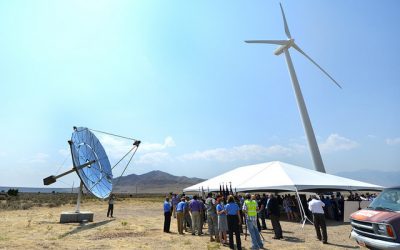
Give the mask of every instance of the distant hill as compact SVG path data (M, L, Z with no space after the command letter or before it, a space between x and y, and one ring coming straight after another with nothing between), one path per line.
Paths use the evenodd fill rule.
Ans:
M196 178L190 178L183 176L176 176L160 171L153 171L140 175L133 174L116 178L115 178L113 182L115 186L113 192L120 193L157 193L178 192L182 192L182 189L187 187L198 183L204 181L204 179Z
M18 189L19 192L28 193L70 193L72 192L77 193L77 188L72 189L72 187L70 188L54 188L48 187L44 188L34 187L18 187L0 186L0 192L6 192L10 189Z
M357 170L359 171L340 172L335 174L342 177L350 178L356 180L367 182L373 184L380 185L386 187L396 186L400 186L400 171L390 171L390 172L375 170Z

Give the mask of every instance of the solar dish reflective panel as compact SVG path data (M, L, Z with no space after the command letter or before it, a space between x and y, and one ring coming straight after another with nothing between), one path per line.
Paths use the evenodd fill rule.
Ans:
M111 167L109 160L103 147L95 135L86 127L77 127L73 133L71 139L71 149L73 162L79 176L88 191L99 198L107 198L110 194L112 190L112 179L113 179ZM78 167L95 160L95 162L86 167L80 168Z

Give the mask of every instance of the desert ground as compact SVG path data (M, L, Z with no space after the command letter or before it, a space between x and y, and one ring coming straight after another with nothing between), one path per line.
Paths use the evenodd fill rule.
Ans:
M181 249L230 249L215 242L209 242L209 235L193 236L189 233L182 235L177 234L176 220L172 219L170 234L163 233L163 225L162 198L127 198L125 199L117 199L114 211L115 218L106 218L107 202L93 199L85 200L82 205L81 210L94 212L94 222L81 224L77 223L65 224L59 224L59 216L62 211L74 211L75 207L73 204L67 204L56 207L43 206L39 207L34 206L24 210L0 210L0 249ZM269 229L261 232L265 239L265 249L358 249L357 244L348 237L352 226L345 224L328 221L328 238L329 244L325 245L316 240L315 232L313 226L307 223L303 230L300 223L281 221L284 234L284 240L272 240L273 234L269 220L267 225ZM243 235L241 236L243 249L250 249L251 241L249 235L245 241ZM205 227L204 232L208 233Z

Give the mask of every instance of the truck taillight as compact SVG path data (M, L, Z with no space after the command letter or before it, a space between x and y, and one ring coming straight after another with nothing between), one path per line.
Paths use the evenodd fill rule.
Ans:
M395 238L395 237L392 227L390 225L386 225L386 230L389 237Z

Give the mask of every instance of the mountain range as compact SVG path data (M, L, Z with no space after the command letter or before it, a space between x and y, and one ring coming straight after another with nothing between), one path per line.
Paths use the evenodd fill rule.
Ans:
M113 181L114 186L113 188L113 192L120 193L169 193L167 192L181 193L183 189L190 186L198 183L204 181L204 179L196 178L189 178L185 176L176 176L157 170L158 171L153 171L140 175L133 174L116 178Z

